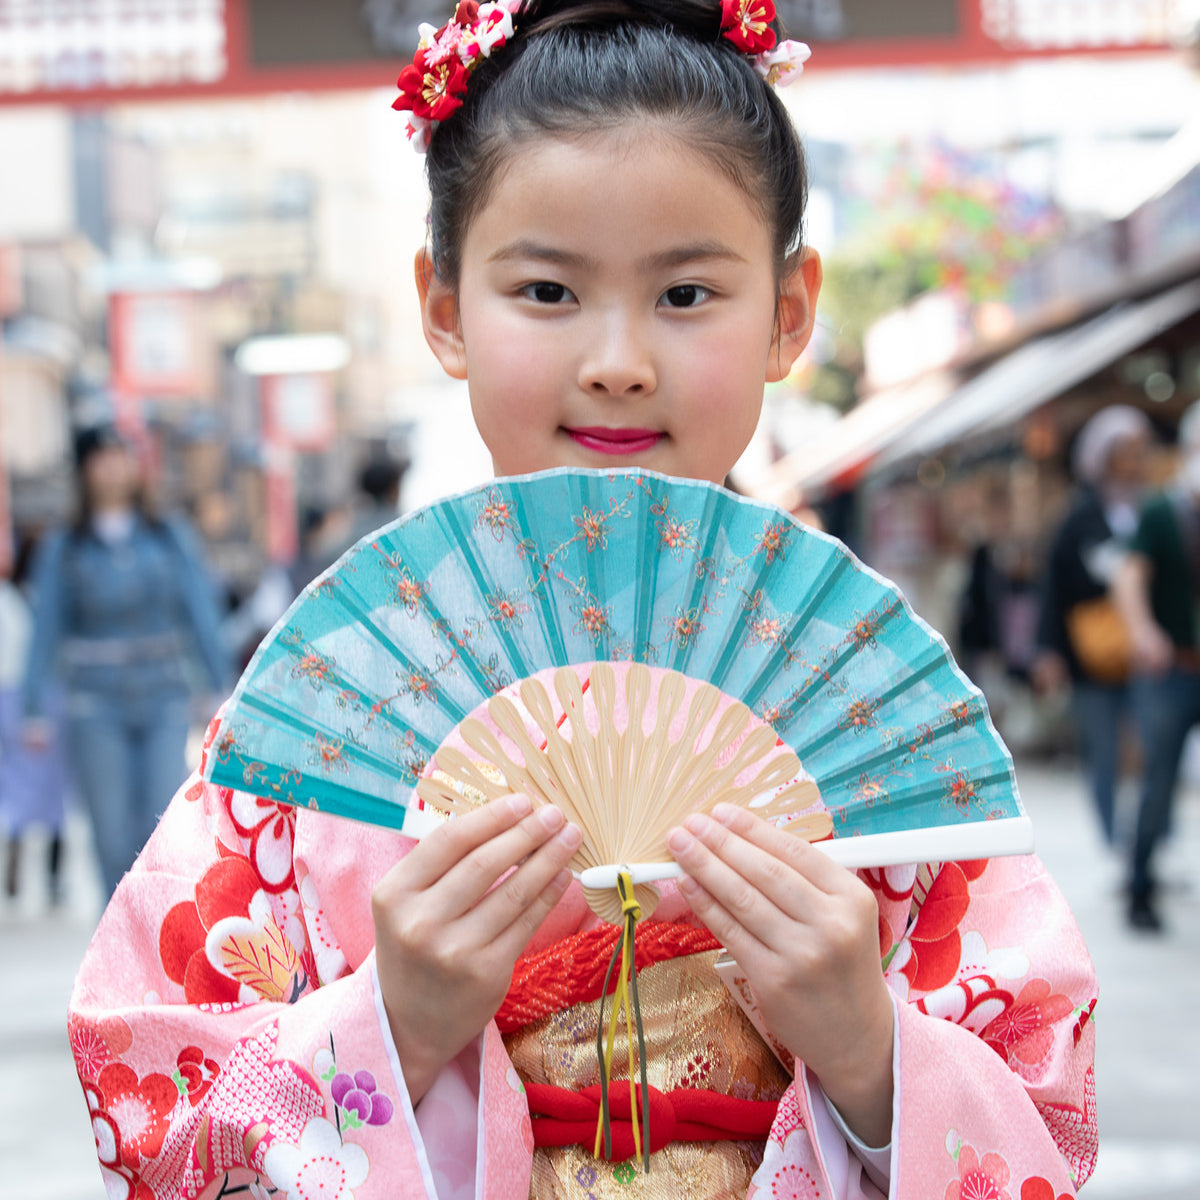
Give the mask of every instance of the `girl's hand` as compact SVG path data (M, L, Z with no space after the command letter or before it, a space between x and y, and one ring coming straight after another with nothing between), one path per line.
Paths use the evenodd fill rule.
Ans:
M884 1146L890 1139L893 1092L892 1064L894 1012L880 964L877 908L872 892L853 875L804 842L773 827L747 811L719 804L710 818L695 814L668 835L666 844L686 874L679 887L695 913L731 953L752 983L765 1022L779 1040L819 1077L823 1090L855 1134L869 1146Z
M435 830L382 878L372 894L377 969L386 1010L412 1103L416 1106L443 1067L482 1031L498 1009L510 985L514 963L539 925L564 893L572 877L566 866L583 838L556 807L545 806L534 811L527 797L513 795L446 823Z

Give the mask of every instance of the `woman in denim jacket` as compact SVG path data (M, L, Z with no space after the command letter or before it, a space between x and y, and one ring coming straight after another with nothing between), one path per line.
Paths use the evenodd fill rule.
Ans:
M114 426L104 425L82 431L76 445L82 504L77 524L47 536L34 567L34 632L24 684L25 740L34 746L43 738L47 684L57 673L66 687L68 750L76 785L90 814L103 882L109 895L133 861L186 771L185 753L194 676L189 660L198 657L212 689L221 691L229 679L212 582L190 528L179 517L154 517L143 502L141 472L135 457Z

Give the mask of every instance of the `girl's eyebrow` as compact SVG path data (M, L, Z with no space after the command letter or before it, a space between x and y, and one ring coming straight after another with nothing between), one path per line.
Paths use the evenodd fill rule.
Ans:
M702 241L669 249L647 257L638 264L640 269L657 269L677 267L696 262L719 260L741 262L745 261L744 256L719 241Z
M491 262L529 261L545 262L553 265L583 269L595 267L598 261L590 256L524 238L520 238L495 250L487 259ZM678 267L695 262L721 260L743 262L745 257L720 241L700 241L671 248L645 257L636 264L638 270L652 270Z
M592 265L592 260L584 255L536 242L530 239L520 238L499 248L487 257L489 262L502 262L522 260L540 261L562 266L583 267Z

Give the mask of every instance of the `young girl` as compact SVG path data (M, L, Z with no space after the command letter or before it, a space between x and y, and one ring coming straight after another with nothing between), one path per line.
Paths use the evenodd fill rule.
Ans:
M1036 859L917 866L852 874L740 810L689 819L668 841L686 876L639 933L655 1096L651 1172L593 1157L590 1144L534 1145L566 1113L594 1078L597 982L615 935L592 916L566 868L581 835L557 810L514 796L444 825L421 842L190 781L106 912L75 989L70 1030L110 1195L350 1197L693 1196L1062 1198L1090 1173L1097 1149L1091 1073L1094 976L1066 904ZM800 241L805 183L802 151L763 70L787 68L768 0L534 0L529 5L460 5L453 23L426 35L397 102L429 156L431 246L416 260L426 337L447 372L468 381L475 419L501 475L550 467L640 466L720 482L746 446L758 419L764 382L784 377L810 336L821 265ZM741 964L787 1066L777 1061L710 968L719 944ZM698 1095L719 1115L671 1128Z

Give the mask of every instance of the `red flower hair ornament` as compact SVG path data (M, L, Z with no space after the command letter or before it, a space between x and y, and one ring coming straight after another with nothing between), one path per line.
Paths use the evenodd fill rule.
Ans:
M392 107L409 113L407 133L415 148L424 154L434 130L462 104L469 76L479 63L513 35L513 14L521 8L523 0L507 0L480 4L473 0L460 0L452 19L439 29L427 24L420 25L420 42L412 64L403 69L397 81L400 92Z
M520 14L526 0L499 0L487 3L460 0L450 21L438 29L428 24L420 25L420 41L412 64L403 69L396 83L401 92L391 107L407 113L406 132L415 149L424 154L435 129L461 106L471 72L495 49L501 47L514 35L514 17ZM797 79L811 53L807 44L789 40L777 43L771 24L777 14L773 0L721 0L721 34L751 58L755 70L771 85L785 86Z

